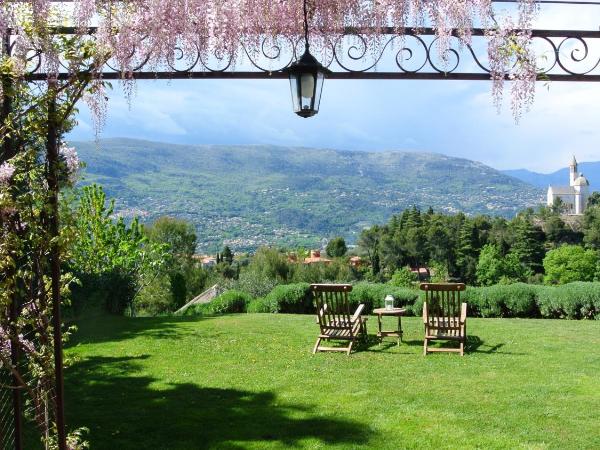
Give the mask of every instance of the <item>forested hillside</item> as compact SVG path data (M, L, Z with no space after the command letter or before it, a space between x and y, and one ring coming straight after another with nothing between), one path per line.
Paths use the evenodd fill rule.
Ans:
M199 249L208 251L220 248L224 241L237 250L252 249L265 244L300 245L313 246L324 238L342 234L351 244L364 227L384 222L394 214L413 205L448 212L484 213L509 217L526 207L536 205L543 199L541 190L477 162L430 153L384 152L356 152L322 149L263 146L186 146L126 139L109 139L98 142L74 142L78 152L87 165L84 183L98 182L104 186L109 196L117 198L117 211L125 216L140 215L147 222L165 214L185 219L197 226Z

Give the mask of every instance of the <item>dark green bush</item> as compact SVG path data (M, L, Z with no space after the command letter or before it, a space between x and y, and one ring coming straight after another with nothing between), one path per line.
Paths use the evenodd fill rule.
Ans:
M349 300L353 309L361 303L365 303L365 313L371 313L374 308L379 308L384 306L384 300L387 295L391 295L395 298L395 307L409 307L409 311L414 302L418 299L419 295L418 291L412 289L393 286L389 284L364 282L359 282L354 285L352 291L349 296Z
M71 286L73 308L76 313L80 312L86 305L85 305L90 299L94 299L94 302L101 303L108 313L122 315L131 308L138 286L134 277L128 273L115 269L101 274L75 274L80 282Z
M252 301L252 297L248 294L244 292L234 290L230 290L213 299L210 303L194 305L187 309L183 314L187 316L191 315L214 314L237 313L242 313L246 312L248 304Z

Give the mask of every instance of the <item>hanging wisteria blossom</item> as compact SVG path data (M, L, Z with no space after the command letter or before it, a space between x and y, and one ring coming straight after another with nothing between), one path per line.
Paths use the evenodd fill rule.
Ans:
M77 177L78 172L81 166L81 162L79 158L75 148L62 144L59 151L60 157L64 161L70 182L75 182Z
M7 162L6 162L1 165L0 166L0 185L7 185L10 181L15 171L15 167L11 164Z
M50 0L23 0L19 2L2 2L0 9L0 31L9 26L18 31L24 29L19 21L27 16L34 24L33 30L71 22L83 35L89 27L97 27L93 38L125 78L129 80L136 67L141 64L158 69L172 64L182 54L197 54L204 58L216 55L227 55L235 62L246 51L258 51L265 37L296 43L303 34L303 0L75 0L71 2L54 2ZM501 101L505 77L513 81L511 89L515 118L532 102L536 77L535 56L531 49L531 24L537 10L535 0L520 0L512 18L497 20L490 0L308 0L311 46L326 53L328 46L349 27L362 30L370 46L383 45L381 37L384 29L391 27L401 35L406 27L430 26L435 30L441 57L449 49L451 36L455 33L463 42L470 43L474 25L488 29L488 49L494 98L497 103ZM49 71L57 70L60 58L52 53L52 46L40 41L38 32L34 45L45 52L44 63ZM15 46L15 56L25 58L32 43L27 41L27 33L21 32Z

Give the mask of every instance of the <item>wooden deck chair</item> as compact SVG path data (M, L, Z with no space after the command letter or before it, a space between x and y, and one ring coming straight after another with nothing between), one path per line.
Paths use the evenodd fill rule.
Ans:
M361 314L365 308L365 304L360 304L354 313L351 316L348 298L348 293L352 290L352 286L347 284L313 284L310 287L315 303L317 312L317 319L320 329L320 333L313 350L313 354L319 351L344 351L349 355L356 340L361 337L366 337L366 318L362 318ZM340 340L349 341L348 347L327 347L321 345L322 340Z
M467 304L460 301L460 292L465 290L465 284L459 283L422 283L419 288L425 292L425 301L423 305L423 318L425 330L424 345L424 356L429 352L459 352L463 357L466 340L466 326ZM427 346L431 340L459 341L459 348L431 348Z

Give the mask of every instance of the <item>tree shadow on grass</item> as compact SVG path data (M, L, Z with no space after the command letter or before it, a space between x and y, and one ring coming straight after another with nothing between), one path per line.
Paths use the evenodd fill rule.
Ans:
M74 334L68 346L72 346L80 343L84 344L91 343L112 342L130 339L140 336L163 339L179 339L188 334L196 334L198 330L177 326L183 323L216 319L218 316L169 317L138 317L134 318L128 317L104 314L96 320L83 320L75 323L78 327L78 332Z
M159 380L141 373L142 367L137 362L149 356L116 358L94 357L76 363L67 370L65 383L69 428L85 426L91 429L88 438L93 449L174 449L243 448L250 443L294 446L306 438L324 444L343 444L349 447L368 443L371 433L367 425L356 421L346 420L323 414L306 405L295 405L279 400L274 392L256 392L232 389L202 387L191 383L177 383L153 386Z

